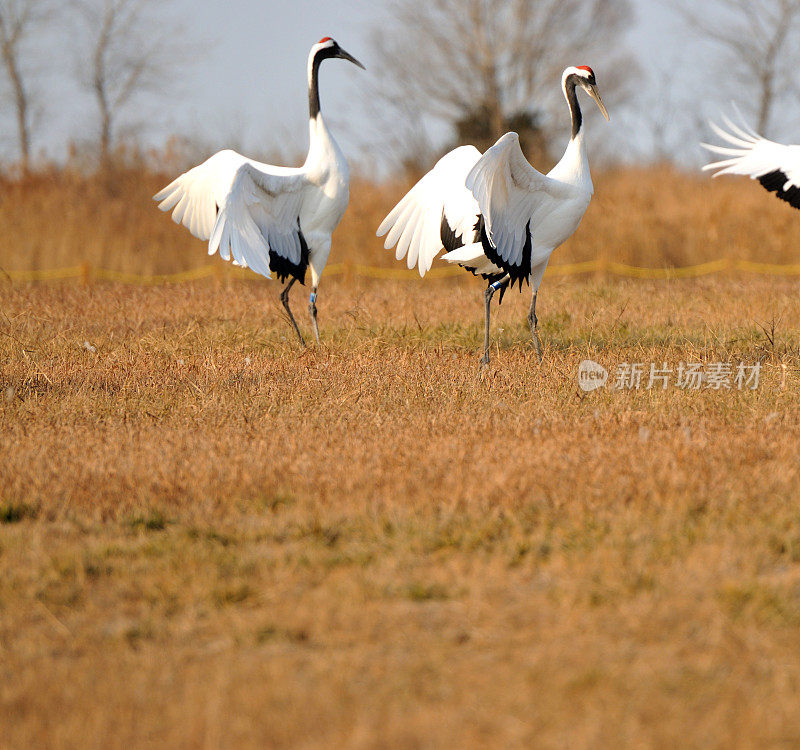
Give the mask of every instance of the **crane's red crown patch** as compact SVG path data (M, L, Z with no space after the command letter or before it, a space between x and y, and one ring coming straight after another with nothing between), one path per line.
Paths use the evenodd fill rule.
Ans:
M332 40L332 38L327 36L325 37L323 37L318 43L318 44L322 44Z
M587 71L590 75L594 76L594 72L591 67L587 66L577 66L578 69Z

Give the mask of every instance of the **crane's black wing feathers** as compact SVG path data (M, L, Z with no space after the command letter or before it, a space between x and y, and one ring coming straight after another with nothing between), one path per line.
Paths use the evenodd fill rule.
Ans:
M787 190L783 190L788 178L786 174L780 170L776 170L759 178L759 181L764 188L770 192L775 193L778 198L788 203L795 208L800 209L800 188L792 186Z
M513 289L517 283L521 292L523 281L529 284L532 267L532 238L529 220L526 229L526 238L520 265L514 265L500 257L496 249L492 244L487 234L484 217L480 216L475 228L486 256L494 265L500 268L511 277L509 288Z
M487 258L496 266L504 271L500 274L479 274L475 269L463 264L458 264L475 275L479 275L490 284L500 280L507 274L511 277L509 284L501 290L499 301L501 305L506 290L518 283L520 291L524 280L529 284L532 264L532 239L529 221L526 231L526 240L523 250L520 266L510 264L501 258L492 244L486 231L485 221L483 215L478 215L474 228L475 234L473 242L480 242ZM446 252L452 252L464 246L463 238L456 235L443 212L440 232L441 242Z
M449 225L443 209L440 231L440 235L441 241L446 253L452 252L464 246L463 238L456 235L454 229Z
M301 255L299 263L294 263L270 249L269 255L269 263L270 271L276 275L281 282L285 282L287 278L291 276L305 286L305 277L309 261L309 248L299 224L299 219L297 231L301 249Z

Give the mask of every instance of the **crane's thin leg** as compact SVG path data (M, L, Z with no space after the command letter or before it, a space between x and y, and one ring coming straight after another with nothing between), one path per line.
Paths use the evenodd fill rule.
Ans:
M488 367L490 360L490 320L491 302L495 293L505 288L508 284L510 279L507 275L505 278L489 285L485 291L485 328L484 351L484 355L481 362L484 367Z
M317 308L316 304L318 287L314 286L312 289L309 299L309 312L311 317L313 329L317 345L320 345L320 338L317 317Z
M538 290L533 293L530 310L528 316L528 320L530 327L532 340L536 349L537 353L540 358L542 357L542 347L538 332L538 319L536 315L536 305L538 293Z
M292 278L283 290L280 296L281 301L289 317L290 321L294 328L300 341L301 345L305 346L306 345L298 325L290 308L289 301L289 291L296 281L296 279Z

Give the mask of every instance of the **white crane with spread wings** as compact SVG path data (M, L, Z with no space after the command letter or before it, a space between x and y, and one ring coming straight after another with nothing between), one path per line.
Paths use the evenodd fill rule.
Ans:
M289 304L289 292L296 280L305 283L306 270L310 267L312 288L309 300L309 307L315 338L319 344L316 300L319 281L331 250L331 236L341 220L349 202L349 172L347 160L328 129L321 114L318 81L320 64L326 59L341 58L363 66L328 36L312 47L308 60L308 86L310 121L310 145L305 164L299 168L276 167L249 159L231 150L223 150L179 177L155 196L161 210L172 211L172 220L185 226L195 237L209 242L209 255L219 252L221 257L270 278L273 273L282 281L289 280L281 294L281 300L301 343L305 343Z
M378 236L388 235L385 244L386 250L396 246L396 259L406 258L409 269L417 266L423 277L441 250L447 251L443 258L481 276L489 282L485 295L485 332L483 364L489 364L491 300L496 292L501 292L500 302L507 288L528 280L534 290L528 318L533 341L541 355L536 308L538 290L551 253L575 232L590 203L593 191L577 89L582 88L595 100L607 120L608 115L597 88L595 75L591 68L583 66L566 68L562 77L562 88L571 112L572 135L563 158L546 177L532 167L523 155L517 133L507 133L482 155L472 146L460 147L443 157L397 205L379 227Z

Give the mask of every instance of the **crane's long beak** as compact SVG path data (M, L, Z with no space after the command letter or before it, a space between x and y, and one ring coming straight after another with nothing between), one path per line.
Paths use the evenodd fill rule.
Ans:
M365 66L361 63L355 58L351 55L342 49L339 48L338 57L349 61L356 65L363 70L366 70Z
M601 112L606 120L610 122L610 118L597 87L593 85L588 87L587 91L590 95L596 102Z

